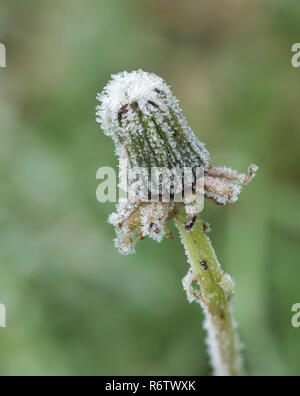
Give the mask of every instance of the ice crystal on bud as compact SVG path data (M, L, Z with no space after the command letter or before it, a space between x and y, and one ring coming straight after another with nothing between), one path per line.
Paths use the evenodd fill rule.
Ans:
M204 181L205 189L205 195L209 198L213 200L220 205L226 205L237 201L242 190L243 185L247 185L252 181L256 174L259 168L255 165L251 165L248 169L248 174L240 174L235 170L225 167L210 167L206 172Z
M109 218L109 221L116 229L117 236L115 240L115 247L117 247L122 254L126 255L135 253L135 245L138 240L141 240L148 236L157 242L161 242L164 237L172 238L172 233L167 229L167 225L174 216L175 210L175 203L153 203L141 204L133 202L128 202L126 203L119 203L117 206L117 212L112 214Z
M162 203L150 203L141 209L141 227L142 237L150 237L157 242L161 242L166 235L166 225L168 221L168 217L169 215L175 207L175 204L171 203L170 204Z
M115 247L119 249L120 253L126 255L135 253L134 246L134 240L136 229L139 225L139 221L138 216L139 206L137 203L129 202L119 203L117 206L117 212L110 215L109 219L109 223L115 227L117 236L115 240Z

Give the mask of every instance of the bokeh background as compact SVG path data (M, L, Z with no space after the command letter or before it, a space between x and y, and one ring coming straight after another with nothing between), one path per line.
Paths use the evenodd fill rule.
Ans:
M177 241L165 241L160 245L148 240L140 245L135 256L122 258L113 247L114 230L107 222L107 217L115 209L113 204L99 204L96 200L96 170L102 166L117 167L112 141L101 132L95 122L96 92L101 91L113 72L142 68L164 77L172 86L194 131L210 150L214 165L229 165L243 172L252 161L260 166L258 177L244 192L239 202L227 208L220 208L208 201L203 217L213 225L211 236L224 269L233 276L237 284L235 311L245 349L247 367L252 375L300 375L300 330L291 326L291 306L300 301L300 212L299 134L300 70L291 67L292 44L300 41L300 9L298 0L217 1L181 0L25 0L0 0L0 41L7 45L7 69L0 69L0 175L1 179L0 214L0 302L6 304L8 328L0 330L0 375L206 375L210 373L202 327L203 318L199 306L188 304L180 282L188 268L183 250Z

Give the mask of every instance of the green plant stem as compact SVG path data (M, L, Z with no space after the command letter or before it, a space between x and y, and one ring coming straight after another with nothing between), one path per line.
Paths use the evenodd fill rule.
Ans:
M193 228L189 231L185 225L188 219L184 209L176 217L175 222L181 236L190 263L193 276L192 280L196 280L200 288L200 293L193 289L190 283L190 289L186 291L202 306L205 314L205 327L208 332L208 346L212 364L215 376L240 376L244 375L242 360L240 353L240 345L230 306L230 300L233 295L234 284L230 277L223 272L220 265L210 240L205 229L205 224L199 218L196 222Z

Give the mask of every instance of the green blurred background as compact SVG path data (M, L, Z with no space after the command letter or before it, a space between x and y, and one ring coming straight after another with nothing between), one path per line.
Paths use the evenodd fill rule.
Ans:
M95 122L96 92L101 91L112 73L140 68L159 74L171 84L195 133L207 144L214 165L229 165L243 172L252 161L260 166L258 177L243 193L239 202L227 208L220 208L208 201L203 217L213 225L211 236L224 269L233 276L237 284L237 294L234 304L249 370L252 375L300 375L300 330L291 326L291 306L300 301L300 212L299 132L300 70L291 67L292 44L300 41L300 8L297 0L210 1L188 0L65 0L61 1L29 0L0 0L0 41L7 45L7 69L0 69L0 171L1 179L0 234L0 302L6 304L8 328L0 330L0 375L206 375L210 373L202 327L203 318L199 306L188 304L180 282L188 268L183 250L178 242L166 240L160 245L148 240L140 245L135 256L122 258L113 247L114 230L107 222L107 217L115 209L113 204L99 204L96 200L96 170L102 166L117 166L112 141L101 132Z

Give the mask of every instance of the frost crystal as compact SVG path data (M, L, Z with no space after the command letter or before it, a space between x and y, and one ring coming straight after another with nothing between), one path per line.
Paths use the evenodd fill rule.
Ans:
M242 190L243 185L245 185L251 182L255 176L259 168L255 165L251 165L248 169L248 174L240 174L235 170L225 167L210 167L207 171L204 179L205 191L205 195L220 205L226 205L237 201Z
M235 283L232 278L229 274L224 274L220 282L219 281L219 286L224 290L229 298L231 298L234 296L235 290Z
M115 240L115 247L119 249L120 253L126 255L135 253L134 246L134 240L136 228L138 225L138 219L137 217L139 208L137 203L127 202L125 203L119 203L117 206L117 213L113 213L109 218L109 223L115 227L117 236Z
M172 204L155 203L151 203L141 209L141 231L143 237L150 236L154 241L161 242L166 235L166 225L168 221L168 217L170 212L174 209L175 205L171 203Z
M182 283L183 287L186 292L189 303L193 303L194 301L199 302L201 303L201 299L200 292L194 289L192 283L194 281L197 279L192 269L193 268L190 268L186 276L183 278Z
M116 229L117 236L115 240L115 245L122 254L126 255L135 253L135 244L138 240L142 240L147 236L160 243L164 237L172 238L172 233L167 229L167 225L174 215L175 205L174 203L153 203L143 204L132 202L128 202L126 203L119 203L117 206L117 213L113 213L109 218L109 221Z
M230 376L229 367L225 363L223 358L221 355L221 350L219 346L221 344L223 350L231 350L228 346L229 341L228 339L228 335L224 329L221 333L218 333L215 325L213 316L206 306L203 307L205 311L205 315L206 319L204 323L204 328L207 332L208 336L206 341L209 350L209 354L211 358L212 367L214 367L214 375L223 377ZM234 362L235 369L238 373L243 371L243 362L240 354L237 354L236 358ZM239 339L236 333L234 337L235 349L239 352L241 349L241 344ZM237 327L236 322L234 324L235 330Z

